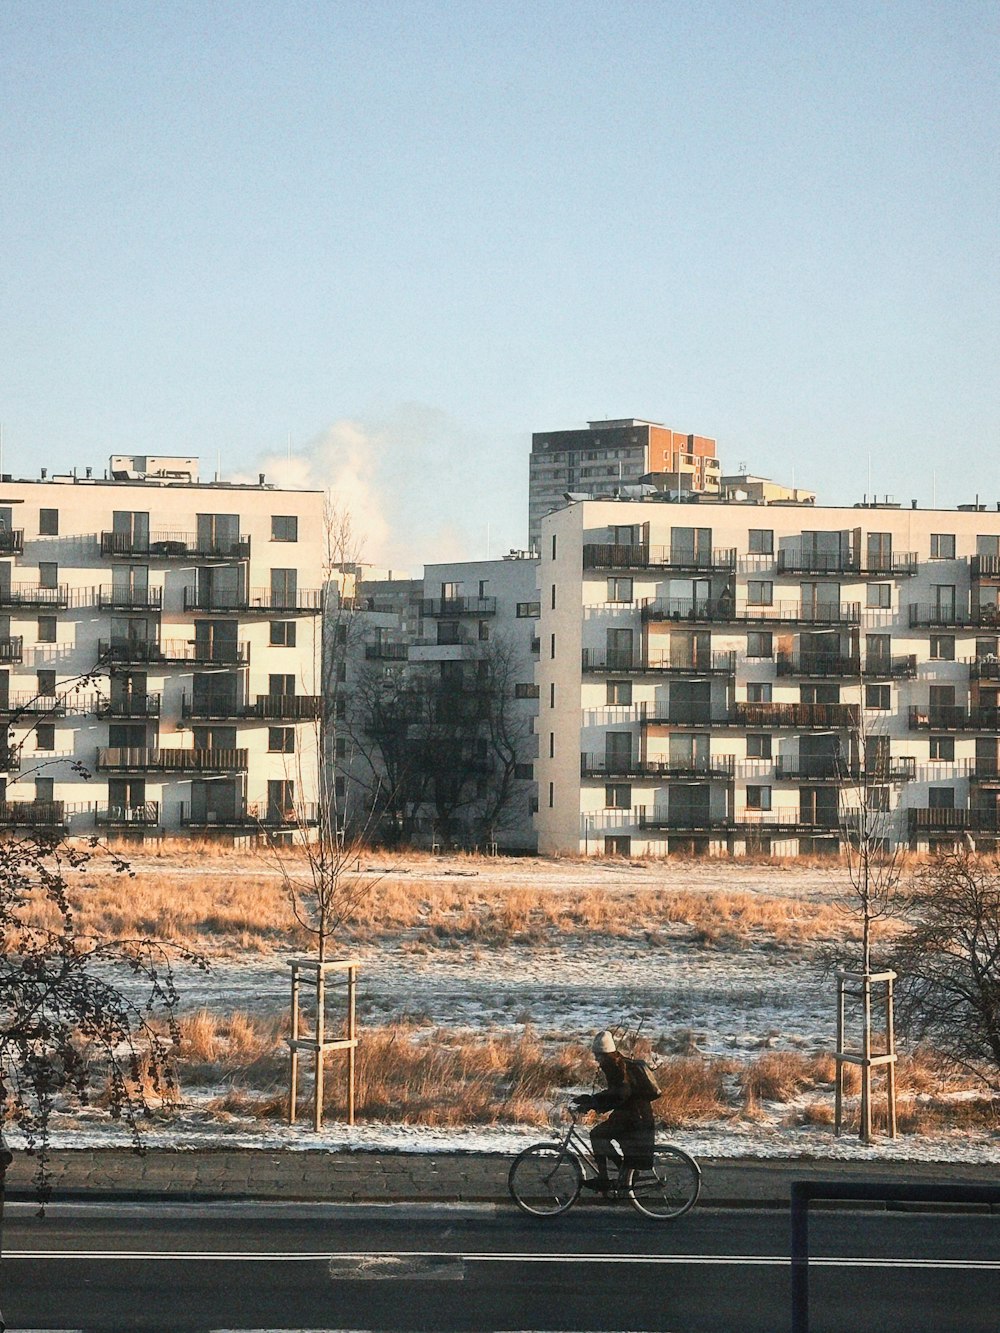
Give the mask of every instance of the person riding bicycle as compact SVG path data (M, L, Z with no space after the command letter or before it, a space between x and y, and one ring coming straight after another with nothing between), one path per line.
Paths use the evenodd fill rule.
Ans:
M620 1145L624 1168L652 1169L655 1132L655 1125L651 1102L659 1093L642 1062L626 1058L618 1051L612 1034L605 1029L593 1040L592 1051L608 1085L606 1091L579 1097L571 1104L574 1112L611 1111L610 1115L590 1129L590 1138L598 1173L597 1180L583 1182L587 1188L605 1193L611 1188L608 1160L617 1156L612 1146L613 1141Z

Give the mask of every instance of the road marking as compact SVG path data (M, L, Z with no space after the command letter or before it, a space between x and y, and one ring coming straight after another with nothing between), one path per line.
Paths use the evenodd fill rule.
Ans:
M399 1277L412 1277L417 1264L458 1265L462 1263L527 1264L573 1264L592 1263L632 1265L670 1265L791 1267L791 1259L785 1255L635 1254L577 1252L565 1253L470 1253L443 1251L345 1252L83 1250L23 1250L5 1251L5 1260L60 1261L70 1260L105 1261L316 1263L351 1265L356 1277L388 1275L394 1264ZM1000 1271L1000 1261L901 1257L889 1258L823 1256L809 1259L809 1267L930 1269L972 1271ZM370 1273L361 1271L368 1264Z

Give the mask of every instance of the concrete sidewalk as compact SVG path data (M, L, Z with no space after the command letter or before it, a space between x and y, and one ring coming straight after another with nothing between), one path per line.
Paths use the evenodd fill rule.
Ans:
M54 1150L48 1163L54 1198L153 1198L167 1200L231 1200L355 1202L508 1202L506 1179L511 1157L499 1154L294 1151L281 1152L249 1149L150 1151L141 1157L122 1149ZM787 1208L791 1181L800 1179L937 1183L998 1183L996 1166L963 1164L818 1160L702 1159L703 1183L701 1206ZM18 1152L7 1176L7 1199L32 1198L36 1160Z

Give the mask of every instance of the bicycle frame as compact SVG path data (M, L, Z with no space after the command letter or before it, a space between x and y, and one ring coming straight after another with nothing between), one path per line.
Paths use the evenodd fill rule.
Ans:
M560 1151L560 1161L563 1156L572 1155L576 1158L596 1176L600 1174L590 1143L586 1140L578 1129L578 1118L574 1113L570 1112L572 1118L568 1127L558 1144ZM624 1157L619 1153L616 1158L620 1174L624 1164Z

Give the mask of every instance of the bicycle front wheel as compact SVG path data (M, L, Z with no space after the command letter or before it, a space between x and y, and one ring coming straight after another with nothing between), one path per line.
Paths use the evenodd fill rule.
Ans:
M566 1211L576 1201L582 1188L583 1172L577 1159L559 1143L539 1143L526 1148L514 1159L508 1174L508 1187L511 1197L521 1210L533 1216L556 1216Z
M668 1220L680 1217L692 1208L699 1197L701 1185L701 1171L695 1160L682 1150L673 1146L661 1146L654 1149L653 1170L631 1170L626 1187L627 1197L634 1208L648 1217L659 1220Z

